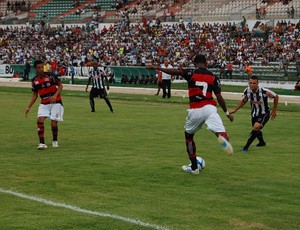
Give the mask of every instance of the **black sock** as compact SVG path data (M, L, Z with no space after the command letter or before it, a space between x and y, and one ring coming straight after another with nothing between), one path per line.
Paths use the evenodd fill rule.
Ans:
M104 98L106 102L106 103L109 107L111 112L113 112L113 110L110 102L108 98Z
M52 126L52 129L53 141L57 141L58 131L58 127L56 126Z
M195 142L192 140L186 139L186 145L188 154L191 164L192 171L193 170L197 169L198 165L197 167L196 152Z
M191 166L192 170L196 170L198 167L196 158L190 158L191 163L192 165Z
M243 149L248 149L249 147L255 139L257 136L257 132L253 130L252 130L250 134L250 137L249 137L247 142Z
M193 171L194 170L198 168L197 164L196 155L196 146L194 141L193 138L194 135L192 134L188 134L186 131L185 134L185 139L187 152L191 163L191 167Z
M257 134L257 137L259 141L259 144L265 144L265 142L263 138L263 135L261 131L260 130Z
M95 111L95 105L94 107L95 103L93 98L90 98L90 102L91 110L94 111Z

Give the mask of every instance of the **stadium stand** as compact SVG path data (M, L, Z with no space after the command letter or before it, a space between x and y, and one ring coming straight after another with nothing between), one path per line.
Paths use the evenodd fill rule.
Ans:
M74 9L76 12L76 9L80 9L79 6L75 7L73 2L72 1L64 0L52 0L54 1L49 1L42 4L37 8L30 12L36 13L36 16L31 18L31 20L38 21L44 20L45 21L51 21L51 20L59 17L64 15L65 13L69 13L69 14L73 13ZM82 4L86 2L82 0L78 2L80 3L78 4ZM81 14L77 15L80 16L80 15Z
M78 6L72 3L77 1L63 0L28 0L24 2L30 3L31 10L29 15L30 21L38 22L45 19L51 23L59 23L63 17L64 22L72 22L83 23L92 18L93 13L101 14L102 22L116 22L124 17L124 13L128 14L130 22L140 22L144 16L149 19L158 18L162 21L178 21L182 19L186 21L190 20L195 21L212 21L236 20L241 19L243 15L248 19L278 19L295 18L299 17L300 7L300 0L283 1L275 0L270 1L258 0L166 0L161 1L151 0L147 0L143 1L139 0L126 1L126 4L121 4L121 7L116 7L117 0L77 0ZM14 3L19 1L2 0L0 6L2 17L7 17L7 19L15 18L16 11L12 12L7 9L8 2ZM96 10L88 6L97 5Z
M255 0L235 0L231 1L221 0L159 1L159 4L152 4L156 1L130 1L118 8L112 0L98 1L79 1L77 6L66 0L60 1L55 0L51 1L31 1L31 13L27 15L35 23L35 27L26 26L23 30L14 31L29 45L34 47L35 38L43 34L45 41L39 45L45 49L45 55L31 51L30 56L45 59L49 61L55 57L59 59L61 65L67 66L71 63L86 65L88 59L95 58L110 66L115 73L118 83L123 75L135 75L139 77L149 75L141 66L153 62L160 63L160 57L167 55L175 66L182 65L189 66L193 52L205 52L214 58L214 65L210 67L218 76L221 70L219 66L220 60L233 58L233 79L242 78L237 53L241 52L243 56L243 62L250 62L255 74L265 79L294 80L298 78L295 56L299 49L299 36L300 22L293 18L299 15L299 1L289 1L285 4L281 1L275 1L271 3ZM22 64L21 54L28 58L28 50L20 42L10 38L23 49L11 55L10 51L11 47L1 44L4 48L0 54L0 61L5 64ZM105 21L117 23L99 24L94 28L89 28L89 24L75 23L71 26L55 28L63 22L81 22L85 19L92 21L95 11L100 12ZM272 10L268 10L266 14L257 19L256 11L261 8L272 9L280 9L280 13L271 14ZM48 23L58 22L52 29L40 25L45 11ZM280 56L280 52L290 59L286 70L282 64L283 60ZM86 17L76 14L76 10L85 10ZM7 7L7 1L1 1L1 9ZM123 23L125 16L129 16L129 25ZM293 6L295 10L293 15L286 10ZM54 35L59 37L64 47L55 40ZM214 46L217 52L207 47L207 42L212 43L208 46ZM76 44L80 44L84 47L79 50ZM4 30L0 33L11 33L13 32ZM272 53L276 56L267 56L264 54ZM124 53L120 54L120 48L124 48ZM60 34L64 34L66 40L63 40ZM68 42L74 46L68 48ZM172 19L170 12L175 13ZM163 12L168 12L164 16ZM191 54L189 50L194 50ZM146 22L145 26L142 19ZM279 19L283 19L281 23Z
M258 9L258 14L265 18L274 19L292 17L290 14L291 7L293 6L294 10L299 14L300 8L300 1L296 0L290 1L287 5L282 1L273 1L251 0L234 0L230 1L224 0L216 0L206 1L192 0L181 6L182 10L176 14L177 20L181 17L186 20L190 17L192 17L194 21L207 20L235 20L242 17L244 15L250 15L254 18L255 17Z
M116 2L115 0L96 0L95 2L99 7L100 5L100 9L102 10L109 11L113 11L117 9L115 8L114 5Z

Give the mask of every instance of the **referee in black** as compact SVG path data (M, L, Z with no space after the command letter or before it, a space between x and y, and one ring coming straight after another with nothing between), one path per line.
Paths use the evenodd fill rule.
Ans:
M242 152L247 152L249 147L256 138L259 140L259 143L255 146L260 147L266 146L266 142L264 141L263 136L261 129L266 125L270 118L274 120L276 116L276 112L279 99L278 95L272 91L264 87L260 87L258 81L258 77L254 75L250 77L248 84L249 86L244 90L244 94L242 99L240 103L234 110L230 111L230 115L234 113L247 103L247 101L250 101L251 108L252 124L252 130L245 146L243 147ZM268 103L268 99L273 99L273 107L271 112Z
M108 106L109 106L111 112L113 113L113 109L107 95L107 92L105 88L104 81L106 81L107 86L107 90L109 90L109 83L105 69L103 67L99 67L97 61L95 61L91 64L93 68L89 71L89 77L88 82L86 88L86 93L89 85L92 81L92 88L90 92L89 99L90 100L91 112L95 112L95 105L94 98L97 97L103 98Z

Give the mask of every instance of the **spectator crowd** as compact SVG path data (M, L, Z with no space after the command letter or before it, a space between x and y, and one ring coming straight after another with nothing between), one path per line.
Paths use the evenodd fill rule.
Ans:
M278 22L274 27L261 23L259 28L255 31L250 31L247 24L239 26L232 22L204 24L195 23L158 24L154 21L147 20L140 23L123 26L120 22L101 29L98 27L92 28L86 25L78 26L59 26L55 27L36 25L28 25L21 27L8 26L0 29L0 62L10 64L25 64L26 60L35 60L39 59L49 62L56 60L59 66L85 66L90 64L93 59L105 65L118 66L144 66L151 63L156 64L162 63L164 58L168 58L169 62L175 67L179 65L184 66L190 66L195 55L201 53L206 54L209 67L220 66L223 61L229 62L235 65L245 65L259 60L263 63L274 62L295 61L300 53L300 20L297 24L286 21Z

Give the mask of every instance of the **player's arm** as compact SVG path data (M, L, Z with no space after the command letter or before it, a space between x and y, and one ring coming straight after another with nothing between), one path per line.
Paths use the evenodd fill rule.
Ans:
M59 80L58 82L58 86L56 91L54 95L49 98L50 99L50 103L56 103L56 99L57 97L61 92L63 88L62 82Z
M107 75L104 76L106 82L107 88L108 91L110 89L109 85L109 81Z
M246 99L242 99L239 104L240 105L236 106L233 110L230 110L230 114L232 114L236 112L237 111L247 103L247 100Z
M218 103L221 107L224 112L229 120L232 122L234 119L233 115L230 113L229 112L227 109L226 103L222 95L221 94L221 93L217 94L216 96Z
M180 69L168 68L162 68L158 66L150 65L146 66L147 69L154 69L159 70L165 73L172 75L178 75L182 76L182 71Z
M89 85L91 81L91 77L89 77L88 80L85 91L87 92L88 88Z
M227 109L226 103L221 93L221 83L219 78L217 77L214 78L213 91L216 96L218 103L219 104L226 115L228 119L232 122L234 118L232 114L231 115Z
M30 101L26 109L25 110L25 117L27 118L28 113L30 110L30 109L37 99L38 97L38 92L34 92Z
M229 112L232 114L236 112L247 103L249 99L248 96L247 91L248 93L247 89L245 89L243 95L242 99L238 105L232 110Z
M271 119L274 120L277 114L276 111L277 111L277 107L279 99L279 97L280 96L276 95L273 102L273 108L271 114Z

